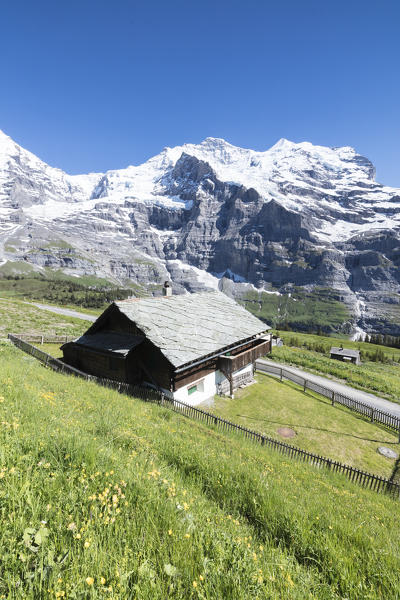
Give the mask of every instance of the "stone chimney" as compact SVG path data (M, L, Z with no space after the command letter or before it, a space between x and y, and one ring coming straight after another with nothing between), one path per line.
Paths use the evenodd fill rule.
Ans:
M172 296L172 288L169 282L167 281L165 281L162 291L163 292L163 296L168 297L168 296Z

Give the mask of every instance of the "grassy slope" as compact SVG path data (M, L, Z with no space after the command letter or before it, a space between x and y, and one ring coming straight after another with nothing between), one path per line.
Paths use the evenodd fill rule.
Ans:
M355 486L343 478L290 460L231 435L222 434L156 406L145 404L83 381L53 373L5 343L0 348L1 475L1 565L0 594L8 598L43 598L65 593L68 598L253 598L305 598L392 599L400 597L400 565L398 544L400 525L393 517L399 503Z
M247 293L241 302L248 310L274 327L289 324L291 328L303 331L316 330L319 326L326 332L339 330L349 318L349 312L345 305L339 300L336 291L326 288L317 288L311 292L299 287L294 289L291 296L271 294L254 291Z
M4 297L11 297L26 300L32 300L63 305L71 304L75 306L79 306L84 305L88 307L100 308L104 308L109 304L109 299L114 297L116 293L122 295L131 293L128 291L122 291L115 292L116 288L111 288L109 283L105 288L106 281L95 278L75 278L64 276L63 280L54 276L51 280L36 274L31 277L26 277L14 280L10 279L0 278L0 295Z
M386 355L389 360L395 359L396 362L400 362L400 349L387 347L387 346L372 344L364 342L359 342L351 341L342 337L328 336L330 337L310 334L282 331L284 332L279 332L280 337L284 340L285 344L292 345L291 341L297 338L298 341L302 344L317 344L324 347L325 354L329 355L329 351L332 346L340 347L341 343L345 348L349 348L362 351L366 353L374 353L376 349L380 350Z
M275 360L300 367L308 371L325 375L330 375L343 381L354 387L386 397L396 402L400 402L400 367L398 364L386 364L371 362L365 362L359 366L338 361L329 358L320 353L302 348L283 346L284 347L273 348L271 357Z
M235 393L235 398L217 397L212 411L220 416L270 436L279 438L278 428L287 426L293 428L298 435L287 442L317 454L323 455L357 467L390 478L395 462L377 453L378 446L383 445L398 449L398 436L380 428L338 405L332 408L330 401L313 393L300 391L295 385L288 382L282 383L271 377L257 374L258 383Z
M281 383L274 378L258 373L257 378L258 384L235 392L235 399L216 396L212 410L218 415L270 436L278 437L277 428L287 426L294 428L298 434L290 443L315 453L330 457L361 469L387 477L392 474L394 463L377 452L379 445L393 446L396 451L398 444L398 435L386 430L337 404L333 410L330 400L308 390L305 394L300 387L290 382ZM44 344L39 347L58 359L63 356L58 344Z
M84 332L89 326L89 322L82 320L55 314L48 311L42 310L19 301L15 299L4 298L0 298L0 337L6 337L7 333L11 332L16 333L29 333L53 335L57 334L78 335Z

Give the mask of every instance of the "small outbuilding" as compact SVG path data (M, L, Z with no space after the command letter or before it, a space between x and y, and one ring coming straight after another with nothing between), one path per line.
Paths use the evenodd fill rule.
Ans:
M87 373L123 382L146 385L160 390L172 398L195 404L212 397L217 393L232 394L237 387L252 382L255 360L271 351L270 327L221 292L205 292L194 294L172 295L169 287L164 289L164 296L126 300L112 303L83 336L62 346L65 362Z
M351 362L357 365L361 364L360 356L360 352L358 350L348 349L341 347L340 348L336 347L332 347L330 350L330 358L333 359L342 361L347 362Z

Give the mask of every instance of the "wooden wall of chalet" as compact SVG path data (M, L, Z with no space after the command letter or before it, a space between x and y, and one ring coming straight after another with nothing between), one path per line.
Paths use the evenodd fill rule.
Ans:
M202 363L196 367L188 368L180 373L175 373L174 378L174 391L204 377L209 374L218 369L227 373L231 373L236 371L251 363L254 363L256 359L270 352L271 348L271 341L254 340L232 352L231 357L226 358L220 357Z
M175 391L191 383L200 379L213 372L217 369L217 358L207 362L202 363L196 367L189 368L185 370L180 373L175 373L174 378L174 386L173 390Z
M116 308L113 310L111 310L104 320L100 325L96 332L103 331L110 331L123 333L127 333L137 335L143 335L143 333L138 327Z
M127 373L128 381L135 376L136 369L142 369L142 374L143 380L168 390L172 390L172 378L173 370L172 366L159 349L152 344L149 340L145 339L139 346L129 353L127 360Z
M253 345L246 350L242 351L235 355L227 356L221 356L218 361L218 367L225 375L233 373L241 369L251 363L253 363L259 358L269 352L271 348L271 341L265 341L257 340L257 343Z
M112 377L109 370L105 376L122 381L132 383L147 381L168 390L172 390L172 377L173 367L160 351L146 338L142 344L130 352L124 361L124 369L119 370ZM104 318L90 327L87 333L92 334L102 332L115 332L144 336L143 332L131 321L114 306L104 314ZM89 357L82 358L81 352L71 357L70 350L68 356L64 354L66 360L71 364L93 374L97 368ZM99 363L105 367L104 362L100 358ZM78 367L77 362L81 362L81 367Z
M126 359L115 354L110 354L100 353L76 344L70 344L64 350L64 358L67 363L87 373L98 376L103 377L122 382L127 382Z

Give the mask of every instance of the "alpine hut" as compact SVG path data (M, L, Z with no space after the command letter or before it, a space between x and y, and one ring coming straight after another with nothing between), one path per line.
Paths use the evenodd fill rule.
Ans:
M360 356L360 352L357 350L349 349L341 347L332 347L330 350L330 358L332 359L339 360L345 362L351 362L357 365L361 364Z
M253 380L254 361L271 350L271 341L268 326L224 294L216 291L182 295L171 295L169 290L163 297L153 297L113 302L81 337L62 346L65 362L87 373L123 382L147 385L163 391L169 397L196 404L219 393L232 394L237 387Z

